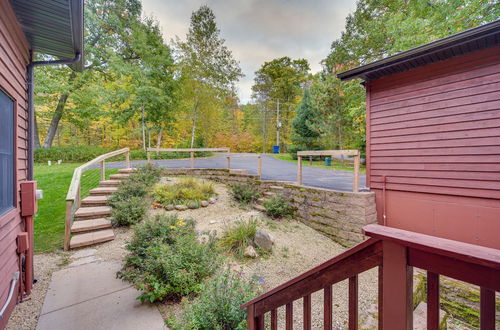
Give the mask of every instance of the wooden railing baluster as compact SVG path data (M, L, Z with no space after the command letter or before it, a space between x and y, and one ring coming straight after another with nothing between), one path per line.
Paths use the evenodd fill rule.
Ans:
M304 330L310 330L311 328L311 295L307 295L303 297L303 326Z
M278 329L277 324L278 324L277 319L277 309L273 309L272 311L271 309L271 330L276 330Z
M383 329L383 265L379 265L378 268L378 329Z
M286 330L292 330L293 328L293 302L291 302L286 304Z
M491 290L487 288L481 287L480 290L480 330L495 330L495 312L496 314L495 307L495 291Z
M427 330L438 330L439 326L439 274L431 272L427 272Z
M332 286L330 285L324 288L324 329L327 330L332 330Z
M349 278L349 330L357 330L358 326L358 276L356 275Z

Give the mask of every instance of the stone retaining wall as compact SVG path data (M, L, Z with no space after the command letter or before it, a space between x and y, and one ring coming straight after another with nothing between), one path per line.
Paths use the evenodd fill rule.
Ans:
M290 182L260 180L256 175L244 174L224 169L164 169L163 174L168 175L187 175L205 178L227 184L243 182L259 185L262 191L269 191L271 186L283 186L282 193L292 204L296 209L296 218L304 223L336 241L344 246L350 247L368 238L362 234L362 227L368 224L376 222L375 193L363 192L355 193L303 186Z

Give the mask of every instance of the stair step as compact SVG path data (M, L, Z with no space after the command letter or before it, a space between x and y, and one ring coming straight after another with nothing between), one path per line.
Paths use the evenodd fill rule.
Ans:
M115 187L119 185L121 181L119 180L103 180L105 181L100 181L99 185L102 186L111 186Z
M73 235L70 241L70 249L78 248L105 242L109 241L114 239L115 237L114 233L112 229L105 229L92 232Z
M274 190L282 190L285 188L281 186L269 186L269 189Z
M265 212L266 210L267 209L263 206L258 204L253 204L253 208L260 211Z
M118 187L98 187L91 190L89 191L90 195L110 195L117 191L118 189Z
M91 207L81 207L75 211L75 219L94 219L99 218L105 216L109 216L111 213L112 208L109 206L95 206Z
M108 196L104 195L92 195L85 198L81 201L81 205L84 206L106 206L108 201Z
M138 170L135 168L125 168L123 169L119 169L118 173L119 172L121 174L128 174L136 172Z
M261 204L268 199L262 197L260 198L258 198L257 201L260 205Z
M123 173L119 173L117 174L111 174L110 177L111 180L120 180L128 178L130 175L131 174Z
M77 233L95 231L97 230L111 228L112 225L110 220L109 220L105 218L96 218L98 219L94 219L82 221L74 221L70 231L73 233Z
M269 196L274 196L277 194L274 192L267 192L267 191L263 193L264 195Z

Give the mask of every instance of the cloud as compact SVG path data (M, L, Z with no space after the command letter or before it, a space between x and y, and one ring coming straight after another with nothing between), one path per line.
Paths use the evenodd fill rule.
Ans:
M239 83L239 96L242 103L250 101L254 73L264 62L283 56L288 56L292 58L304 58L309 61L312 71L317 73L321 68L319 62L327 56L332 41L338 38L345 24L345 17L355 9L355 0L221 0L210 0L206 1L194 0L143 0L143 8L146 15L153 16L159 20L165 39L169 41L177 36L184 39L189 27L191 13L205 3L214 11L222 37L226 39L226 44L240 64L245 75Z

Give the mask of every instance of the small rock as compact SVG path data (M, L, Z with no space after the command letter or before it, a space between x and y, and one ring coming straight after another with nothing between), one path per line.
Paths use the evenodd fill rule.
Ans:
M175 209L179 211L184 211L188 209L189 208L185 205L175 205Z
M208 200L208 201L210 204L214 204L216 202L216 198L213 197Z
M244 255L245 257L254 258L258 257L258 255L253 246L248 246L244 251Z
M267 251L271 251L274 243L274 239L272 237L267 231L263 230L258 230L255 236L254 241L257 246L263 250Z
M209 204L209 202L207 201L202 201L201 204L202 207L207 207Z
M219 222L220 221L213 220L208 223L210 224L215 224Z
M175 206L171 204L168 205L164 208L168 211L171 211L175 209Z
M191 209L196 209L200 207L200 205L196 203L190 203L189 205L188 203L188 208Z

